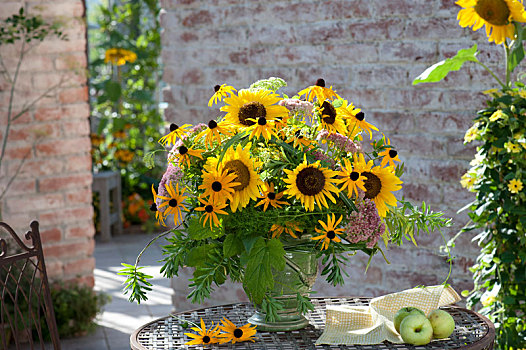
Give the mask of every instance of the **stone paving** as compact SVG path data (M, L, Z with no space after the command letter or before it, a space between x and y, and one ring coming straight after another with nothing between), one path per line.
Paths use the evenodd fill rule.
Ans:
M140 251L154 235L143 234L137 235L124 234L120 236L114 236L110 242L104 243L97 240L94 255L96 260L95 279L95 290L104 292L112 296L111 302L104 307L104 311L97 319L98 328L94 332L84 337L61 340L63 350L130 350L129 340L131 333L140 326L150 321L167 315L173 311L172 300L173 290L168 279L161 277L159 270L161 265L158 261L162 257L160 248L160 244L164 244L162 238L151 246L143 255L141 259L141 266L150 266L142 271L152 276L153 290L148 294L149 300L140 304L130 303L127 298L122 292L124 277L117 274L122 262L133 264Z

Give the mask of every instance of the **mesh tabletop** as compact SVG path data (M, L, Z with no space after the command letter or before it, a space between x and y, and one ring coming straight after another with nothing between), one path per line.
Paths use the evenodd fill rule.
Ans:
M283 332L266 332L258 331L256 335L256 342L247 342L232 344L213 345L204 349L232 349L241 350L248 349L267 350L346 349L358 349L362 350L387 349L492 349L495 333L493 325L484 317L472 311L454 306L442 307L453 316L456 326L454 331L450 338L443 340L435 340L424 346L412 346L404 344L395 344L388 342L376 345L350 345L346 346L324 345L315 345L316 341L323 331L325 323L325 315L326 305L368 305L370 298L357 297L323 298L318 297L311 300L316 309L307 315L311 324L302 330ZM251 303L235 303L181 312L171 316L159 319L145 325L134 332L130 339L132 350L154 350L197 349L201 346L189 346L183 345L192 339L183 334L193 331L183 328L184 320L199 323L201 317L209 328L213 320L216 325L224 316L238 326L246 324L248 319L255 311Z

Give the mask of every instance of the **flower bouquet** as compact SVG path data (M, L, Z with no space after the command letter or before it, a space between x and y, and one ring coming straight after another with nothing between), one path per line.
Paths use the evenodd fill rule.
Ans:
M215 286L220 286L229 278L235 282L242 282L244 290L260 312L261 322L280 320L285 309L305 313L310 309L309 292L317 273L318 260L323 267L321 273L330 284L343 284L342 267L351 255L361 251L371 258L390 242L400 245L404 239L412 241L422 230L427 233L448 225L450 221L433 212L424 204L420 208L395 197L394 193L402 188L403 165L395 148L384 134L373 140L373 135L378 129L367 121L364 112L340 96L321 79L291 98L276 91L287 85L280 77L257 81L246 89L239 90L227 85L217 85L208 105L222 104L220 117L195 126L171 124L169 133L159 140L168 154L168 167L157 190L152 188L155 203L151 208L160 224L175 224L174 228L162 234L169 242L164 247L163 272L166 277L173 277L184 266L194 267L190 297L193 302L200 302L209 296ZM150 288L147 275L140 271L138 256L136 265L126 265L121 273L128 276L126 287L131 300L141 302Z

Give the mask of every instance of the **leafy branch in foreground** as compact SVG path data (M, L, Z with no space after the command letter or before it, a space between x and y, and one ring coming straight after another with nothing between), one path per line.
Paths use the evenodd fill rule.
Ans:
M120 275L127 276L125 283L124 294L130 292L129 301L131 302L136 301L139 305L142 300L146 301L147 299L146 293L152 290L152 284L147 280L152 278L154 276L148 275L141 271L139 271L145 267L138 267L137 265L133 265L122 263L123 268L117 273Z

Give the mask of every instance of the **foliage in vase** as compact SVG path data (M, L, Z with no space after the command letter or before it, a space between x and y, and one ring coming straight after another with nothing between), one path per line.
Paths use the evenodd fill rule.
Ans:
M157 1L147 0L134 0L120 5L98 6L90 17L99 27L90 29L90 95L95 129L92 133L92 149L93 167L95 171L113 170L121 172L123 183L123 193L125 197L136 192L145 197L149 195L149 185L155 182L159 174L145 166L142 159L145 154L156 148L157 141L164 129L164 124L159 105L158 86L160 79L160 28L158 16L160 9Z
M484 63L477 59L477 44L470 49L460 50L456 56L433 65L418 77L413 83L441 81L450 71L460 69L465 62L473 62L481 66L494 77L499 87L483 92L488 96L487 107L477 112L472 125L465 134L465 143L476 142L478 150L470 164L471 168L462 176L461 185L475 194L475 200L465 207L471 220L461 232L477 231L473 240L482 248L473 267L474 289L463 293L468 299L468 307L482 307L480 311L494 322L497 330L496 341L497 349L517 349L526 347L526 194L524 190L526 179L526 92L524 84L520 82L521 74L512 83L513 73L524 57L523 39L525 31L526 14L522 2L514 0L459 0L456 4L462 7L457 17L462 27L471 26L475 31L485 26L489 41L502 46L504 53L505 75L502 79ZM454 239L449 243L454 246Z
M225 84L217 86L208 106L221 103L222 117L195 126L171 124L170 133L159 140L168 150L168 168L157 190L152 188L156 203L152 207L159 222L176 226L162 235L171 234L164 247L163 272L168 278L176 275L182 266L194 267L190 297L193 302L201 302L210 295L214 287L223 284L228 276L232 281L241 282L251 302L264 307L270 320L280 304L270 292L274 286L273 270L282 271L288 262L284 252L291 242L301 242L299 249L315 252L323 265L322 275L333 285L344 283L341 265L346 264L350 256L362 251L371 258L391 241L400 245L405 238L411 241L422 231L429 232L449 224L448 220L424 207L418 208L403 200L397 200L394 194L402 188L403 165L394 146L385 135L373 140L373 131L379 130L368 122L365 113L340 96L321 79L292 98L277 93L286 84L281 78L272 78L253 83L249 88L238 90ZM139 302L145 298L150 286L147 275L140 271L139 257L135 265L126 265L121 273L128 276L126 290L131 292L130 299ZM311 307L308 297L298 293L298 306L303 313Z

